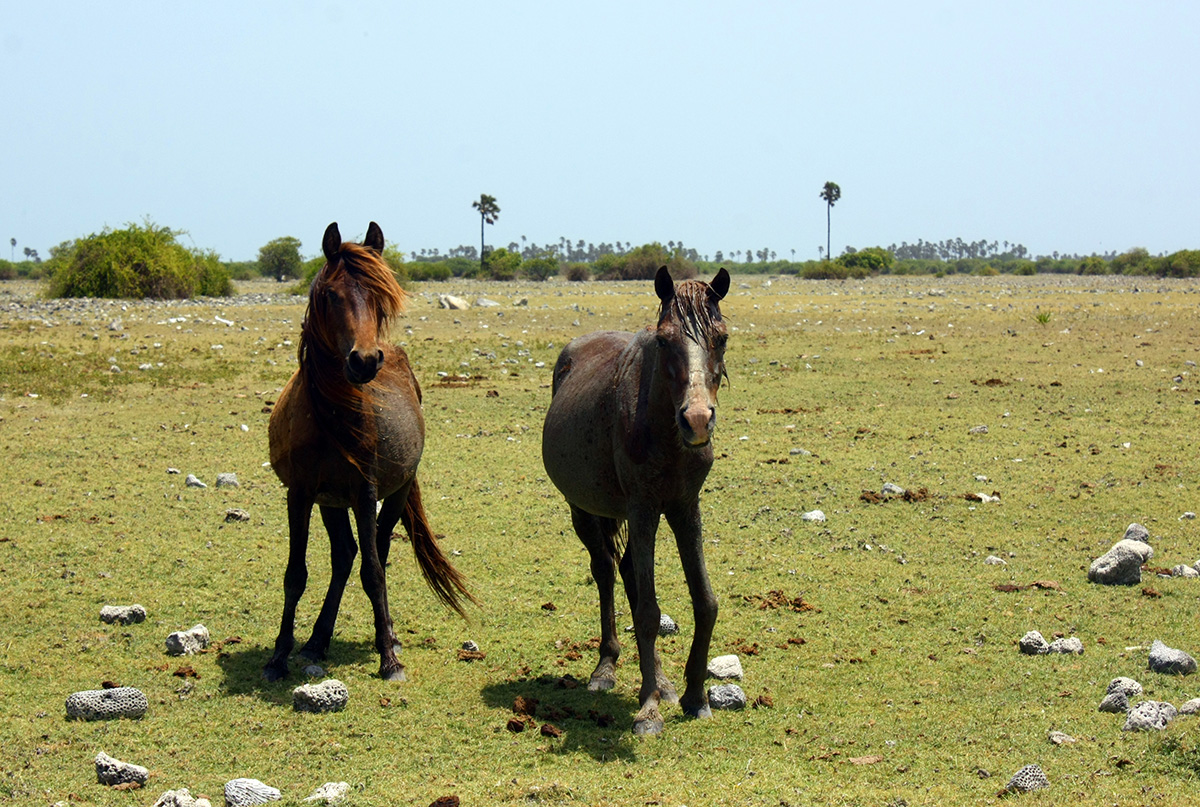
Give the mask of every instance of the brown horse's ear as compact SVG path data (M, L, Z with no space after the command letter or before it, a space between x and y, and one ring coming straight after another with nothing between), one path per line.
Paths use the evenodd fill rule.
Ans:
M369 224L364 243L364 245L381 255L384 248L384 239L382 231L378 224L373 221Z
M674 297L675 291L674 284L666 265L660 267L655 278L655 291L660 300L665 303Z
M329 263L333 263L337 257L341 244L341 238L337 223L333 222L327 228L324 234L322 245L324 255Z
M722 267L709 285L710 290L717 300L724 299L730 288L731 279L729 274L726 269Z

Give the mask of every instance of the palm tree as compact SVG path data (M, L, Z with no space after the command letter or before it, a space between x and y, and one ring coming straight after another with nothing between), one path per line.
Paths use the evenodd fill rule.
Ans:
M17 239L14 237L10 239L10 260L14 259L13 258L13 252L17 243Z
M830 244L831 216L831 210L834 205L841 197L841 191L839 186L835 182L827 181L819 195L819 197L827 202L827 236L826 255L831 255Z
M471 203L473 207L481 214L481 247L480 251L481 273L485 268L484 224L494 224L500 212L495 197L485 194L481 194L480 199Z

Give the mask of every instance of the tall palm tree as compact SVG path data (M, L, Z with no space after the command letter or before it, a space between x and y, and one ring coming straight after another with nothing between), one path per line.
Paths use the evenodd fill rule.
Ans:
M17 243L17 239L14 237L10 239L10 260L14 259L13 258L13 252Z
M485 251L484 228L485 224L494 224L500 212L496 198L486 194L481 194L480 199L471 203L473 207L481 214L481 247L480 252L481 272L485 271Z
M841 191L839 185L833 182L827 181L819 195L819 197L827 202L827 236L826 255L831 257L830 244L831 218L831 210L834 205L841 197Z

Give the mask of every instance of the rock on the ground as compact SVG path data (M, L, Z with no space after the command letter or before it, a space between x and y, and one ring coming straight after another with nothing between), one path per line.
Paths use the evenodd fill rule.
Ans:
M488 298L479 297L474 304L478 307L499 307L501 304Z
M221 488L229 487L234 488L240 487L240 485L236 473L226 472L222 473L218 473L216 479L216 487Z
M66 699L66 712L68 718L88 721L119 718L141 718L148 709L148 700L145 694L133 687L117 687L112 689L90 690L76 692Z
M709 688L708 697L710 708L720 710L739 710L744 708L747 702L745 693L740 687L734 684L721 684Z
M314 663L315 664L309 664L304 667L302 671L304 675L310 678L323 678L326 674L324 669L321 666Z
M447 294L443 294L438 297L440 308L451 310L466 310L470 308L470 303L466 300L462 298Z
M822 510L817 510L809 511L801 514L801 520L810 522L823 523L826 521L826 517Z
M1019 649L1022 654L1031 655L1040 655L1048 652L1049 645L1039 631L1033 630L1026 633L1019 641Z
M293 691L293 705L295 711L318 713L340 711L347 706L349 695L348 689L344 683L336 679L329 679L316 684L306 684L296 687Z
M185 485L189 487L203 488L207 488L207 484L203 482L193 474L188 474L185 479Z
M735 678L739 680L743 678L743 669L740 660L737 655L730 655L718 656L711 660L707 669L708 676L717 679L730 679Z
M110 786L120 785L135 782L139 785L145 784L149 777L149 772L147 768L118 760L101 751L95 758L95 767L98 783Z
M1108 552L1093 561L1088 572L1088 579L1093 582L1108 585L1132 585L1141 582L1141 566L1153 556L1153 549L1146 543L1140 540L1124 539L1116 543Z
M1173 675L1188 675L1197 672L1197 661L1189 654L1181 650L1170 648L1158 639L1153 641L1149 654L1149 669L1154 672Z
M165 641L166 649L169 654L175 656L195 654L208 647L210 640L209 630L202 624L197 624L187 631L179 631L171 633Z
M1078 741L1073 737L1061 731L1052 731L1048 733L1048 738L1051 743L1057 746L1074 743Z
M1084 653L1084 647L1081 640L1076 637L1058 638L1049 644L1046 652L1051 653L1081 655Z
M224 520L226 523L239 522L247 522L251 520L250 514L246 511L240 508L230 508L226 510Z
M1179 564L1171 568L1172 577L1185 577L1187 578L1200 577L1200 572L1192 566L1184 564Z
M1175 718L1178 713L1174 706L1169 703L1154 701L1143 701L1130 709L1122 731L1140 731L1161 730L1165 728L1169 722Z
M660 616L660 624L658 630L658 636L664 636L673 635L679 633L679 625L668 615L663 612Z
M1003 559L997 556L993 555L989 555L983 562L987 565L1002 565L1006 566L1007 562Z
M881 491L883 496L903 496L906 492L905 488L890 482L884 484Z
M1131 523L1127 528L1122 540L1131 540L1149 544L1149 533L1147 528L1140 524L1136 523Z
M147 614L146 609L140 604L122 606L106 605L101 608L100 615L101 621L110 624L116 623L125 625L144 622Z
M1108 685L1106 691L1107 693L1122 692L1128 697L1134 697L1142 694L1144 690L1141 684L1132 678L1124 677L1118 677L1111 680Z
M1180 715L1192 715L1200 713L1200 698L1193 698L1183 703L1178 710Z
M171 790L164 792L154 804L153 807L212 807L211 802L206 798L193 797L187 788L181 788L177 790Z
M303 800L307 803L317 803L329 805L335 805L343 803L350 793L350 785L346 782L328 782L315 790L311 795Z
M1118 690L1107 693L1098 706L1098 711L1108 713L1125 713L1130 709L1129 697L1124 691Z
M224 794L227 807L246 807L280 800L283 794L277 789L267 785L257 779L245 778L239 778L227 782L224 787Z
M1014 774L1007 784L1005 790L1019 792L1026 792L1043 789L1050 787L1050 783L1044 771L1037 764L1031 764L1023 767Z

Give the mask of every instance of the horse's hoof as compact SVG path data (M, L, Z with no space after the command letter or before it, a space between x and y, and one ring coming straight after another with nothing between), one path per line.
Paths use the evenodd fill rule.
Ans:
M298 655L310 662L318 662L324 660L326 657L326 652L322 650L306 647L300 651Z
M588 683L588 691L605 691L613 689L615 685L615 678L604 676L593 676Z
M655 718L644 718L635 720L633 727L633 733L638 736L648 736L662 734L664 723L661 717Z
M380 675L383 680L398 682L405 682L407 678L405 670L403 666L389 669L381 669Z
M684 707L683 710L688 717L699 719L705 719L713 717L709 705L706 703L698 707Z
M287 677L288 672L285 665L281 668L273 666L268 666L263 668L262 678L269 683L277 682Z

